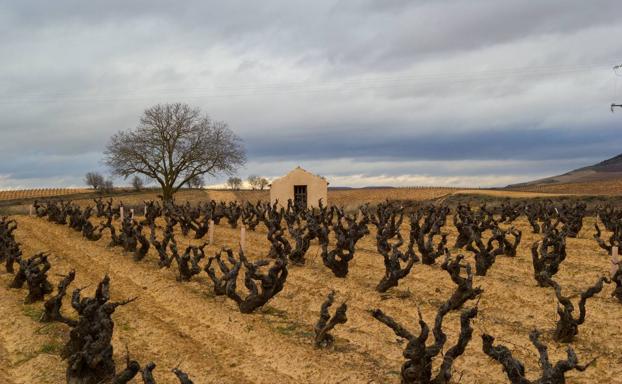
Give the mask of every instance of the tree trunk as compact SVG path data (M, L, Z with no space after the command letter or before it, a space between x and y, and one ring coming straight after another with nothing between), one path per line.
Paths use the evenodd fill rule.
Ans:
M167 202L172 200L173 198L173 188L172 186L168 186L162 185L162 195L163 201Z

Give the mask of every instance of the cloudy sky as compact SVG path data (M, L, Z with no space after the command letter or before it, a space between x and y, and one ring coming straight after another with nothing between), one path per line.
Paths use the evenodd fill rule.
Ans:
M334 186L414 185L498 186L556 174L622 153L622 113L611 114L609 104L622 101L622 77L617 78L611 67L622 62L622 16L618 1L559 0L555 1L491 0L455 1L372 0L154 1L42 1L10 0L0 3L0 188L81 186L84 173L93 169L106 173L100 155L111 133L135 127L144 108L159 103L182 101L201 108L216 120L224 120L245 141L249 162L239 175L277 176L298 165L328 177ZM219 184L223 178L212 178L207 184Z

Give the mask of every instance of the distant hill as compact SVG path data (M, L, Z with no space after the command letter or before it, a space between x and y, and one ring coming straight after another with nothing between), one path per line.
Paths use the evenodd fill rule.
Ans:
M512 189L520 189L551 186L559 184L594 183L615 181L616 180L622 180L622 154L616 156L593 165L576 169L566 173L559 175L523 183L509 185L505 188Z

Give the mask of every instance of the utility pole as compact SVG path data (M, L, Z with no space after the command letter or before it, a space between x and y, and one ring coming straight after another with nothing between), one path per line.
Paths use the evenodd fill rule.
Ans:
M620 64L613 67L614 74L617 76L622 76L622 64ZM610 107L612 113L614 112L614 108L622 108L622 104L618 104L612 103Z

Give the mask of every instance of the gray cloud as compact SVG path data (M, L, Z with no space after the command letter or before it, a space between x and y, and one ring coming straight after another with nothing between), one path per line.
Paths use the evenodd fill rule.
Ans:
M246 142L251 162L241 173L270 173L281 165L306 164L345 183L413 182L467 182L492 184L555 173L617 154L622 143L619 116L607 113L607 106L616 96L611 66L622 59L622 48L610 41L622 33L616 2L555 1L455 1L355 0L305 2L272 0L252 3L241 1L132 1L86 2L74 0L46 3L23 1L0 4L0 116L0 187L80 184L83 173L102 168L98 156L112 132L134 127L143 109L153 103L183 101L202 107L216 119L228 121ZM486 162L505 160L504 167L487 167Z
M277 157L297 158L301 160L336 157L355 158L366 160L406 161L411 160L494 160L498 159L511 160L539 160L572 159L599 156L614 156L620 152L619 126L598 127L577 131L565 129L530 130L520 126L510 127L501 127L497 130L476 130L458 133L440 131L418 135L405 129L401 135L382 135L376 130L377 126L368 126L368 133L339 132L336 127L333 135L315 135L311 129L305 136L291 137L275 137L258 136L247 139L250 157L270 159Z

